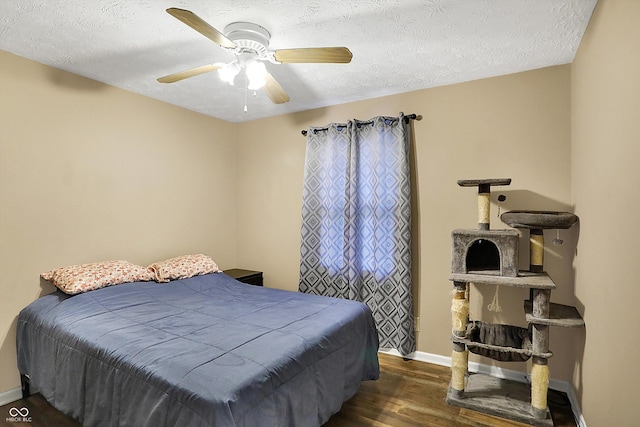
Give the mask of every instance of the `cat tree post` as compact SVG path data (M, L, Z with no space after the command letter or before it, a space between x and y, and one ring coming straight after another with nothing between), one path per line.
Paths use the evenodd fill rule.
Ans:
M532 358L531 385L531 403L534 416L541 419L547 413L547 400L549 377L548 359L535 356ZM530 266L529 271L541 274L544 270L544 234L542 229L530 228ZM550 295L550 290L534 289L530 288L530 299L533 305L533 316L539 318L549 319ZM534 353L547 353L549 350L549 326L532 324L532 343Z
M468 322L469 306L468 295L466 291L468 285L464 282L454 282L454 288L451 311L452 311L452 335L456 337L464 338L466 334L466 326ZM465 344L453 341L452 364L452 374L451 387L452 391L457 397L463 394L465 386L465 378L468 368L468 351Z
M543 273L544 249L544 235L542 229L530 229L530 235L529 239L530 245L530 271L537 273Z
M478 186L478 230L489 230L490 226L490 183L479 183Z
M532 346L534 354L532 360L531 383L531 403L533 414L536 418L545 418L547 411L547 400L549 377L548 358L535 356L535 354L549 353L549 326L540 324L532 324ZM550 303L551 289L532 289L533 313L534 317L542 319L548 319L550 315Z
M542 229L532 229L529 230L529 244L530 254L529 271L536 273L542 273L544 269L543 267L544 257L544 234ZM530 302L534 300L533 289L530 288L529 297Z

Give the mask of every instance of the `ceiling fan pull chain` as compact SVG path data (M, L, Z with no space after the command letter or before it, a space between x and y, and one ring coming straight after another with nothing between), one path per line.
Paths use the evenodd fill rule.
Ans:
M247 87L248 83L247 82L247 78L246 73L244 73L245 77L244 92L244 113L247 113L248 110L247 105Z

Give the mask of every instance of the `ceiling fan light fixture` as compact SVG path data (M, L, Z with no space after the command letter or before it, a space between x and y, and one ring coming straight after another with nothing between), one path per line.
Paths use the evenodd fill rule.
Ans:
M269 59L269 54L268 47L271 35L268 30L261 26L250 22L235 22L228 25L224 28L224 35L236 45L235 50L236 54L241 54L245 52L251 52L258 58L264 60Z
M218 69L219 76L221 80L233 86L235 78L241 70L241 68L238 63L235 61L222 67Z
M268 61L275 64L286 63L349 63L353 56L347 47L331 47L280 49L273 51L268 50L271 35L267 29L259 25L248 22L234 22L226 26L223 34L191 11L178 8L170 8L166 10L169 14L209 39L235 56L235 60L228 65L217 63L203 66L165 76L157 79L161 83L172 83L212 71L218 70L221 80L233 85L238 74L244 70L245 74L245 99L247 90L253 90L262 89L267 96L276 104L282 104L288 102L290 98L282 87L268 71L262 61Z
M261 62L257 61L252 61L247 64L246 69L246 74L249 81L247 88L251 90L257 90L262 88L266 84L267 72L265 65Z

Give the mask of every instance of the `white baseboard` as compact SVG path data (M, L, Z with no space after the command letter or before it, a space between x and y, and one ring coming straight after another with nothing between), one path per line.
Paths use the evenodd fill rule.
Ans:
M525 383L530 383L530 375L526 373L478 363L476 362L469 362L469 371L479 373L490 375L495 377ZM569 382L560 380L550 379L549 384L550 389L562 392L566 394L570 402L573 414L578 427L586 427L586 422L581 411L574 389ZM402 356L396 349L381 349L380 353L392 355L437 365L451 367L451 357L417 351L412 353L407 356Z
M3 392L0 392L0 406L13 402L22 398L22 392L21 387L17 387Z

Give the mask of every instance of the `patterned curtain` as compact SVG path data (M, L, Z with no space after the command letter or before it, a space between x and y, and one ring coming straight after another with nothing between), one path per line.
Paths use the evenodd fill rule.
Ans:
M372 310L377 325L381 348L395 348L404 356L416 350L412 306L411 275L411 203L409 165L409 130L404 117L401 113L399 117L377 117L367 122L352 120L345 124L331 124L325 128L310 128L307 133L307 142L303 194L301 260L299 290L307 293L351 299L366 303Z

